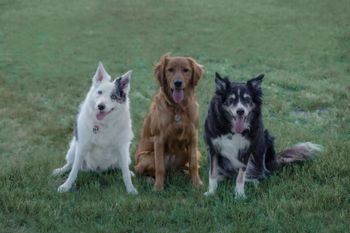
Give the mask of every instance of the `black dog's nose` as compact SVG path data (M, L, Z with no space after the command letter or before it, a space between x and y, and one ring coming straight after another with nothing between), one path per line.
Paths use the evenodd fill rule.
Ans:
M237 109L237 111L236 111L239 116L243 116L245 112L244 109L240 108L241 109Z
M180 88L182 85L182 81L180 80L176 80L175 79L174 84L176 88Z
M100 111L101 111L105 109L105 105L104 104L100 104L97 106Z

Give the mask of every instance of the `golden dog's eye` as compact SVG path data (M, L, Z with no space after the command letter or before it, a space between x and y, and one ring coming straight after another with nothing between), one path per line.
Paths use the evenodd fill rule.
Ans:
M170 72L174 72L176 70L173 68L168 68L167 71Z
M189 69L188 68L184 68L183 71L185 73L189 72Z

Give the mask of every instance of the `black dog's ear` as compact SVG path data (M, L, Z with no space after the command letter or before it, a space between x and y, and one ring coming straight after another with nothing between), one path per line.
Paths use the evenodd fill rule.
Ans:
M225 91L227 87L227 84L226 79L222 78L218 72L215 72L215 76L216 90L217 93L220 93Z
M256 77L248 81L247 80L247 85L249 89L251 89L253 93L253 97L256 104L261 105L262 103L262 98L263 94L262 92L261 85L264 75L265 74L261 74Z
M258 76L247 81L248 88L249 87L250 87L255 90L261 90L261 84L264 77L264 74L262 74L258 75Z

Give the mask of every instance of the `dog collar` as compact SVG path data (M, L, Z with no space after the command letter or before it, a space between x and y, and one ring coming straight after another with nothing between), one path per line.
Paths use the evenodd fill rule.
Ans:
M165 101L165 104L169 106L169 107L174 109L174 119L176 123L180 123L182 118L181 119L180 109L182 109L186 108L186 106L184 107L178 104L173 103L171 100L169 100L167 96L163 90L162 89Z

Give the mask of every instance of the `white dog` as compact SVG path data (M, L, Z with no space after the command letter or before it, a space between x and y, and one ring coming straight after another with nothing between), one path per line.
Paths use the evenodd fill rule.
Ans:
M92 81L92 85L83 103L81 104L80 111L77 117L76 124L75 133L66 156L67 163L61 168L55 169L53 175L61 175L71 170L67 180L58 188L58 192L65 192L70 190L77 177L78 170L97 171L102 171L110 169L121 168L123 179L127 192L133 194L137 194L137 191L133 185L131 179L132 172L129 169L130 160L129 148L133 137L129 107L128 93L130 88L129 86L132 71L129 71L112 82L109 75L105 70L102 63L100 62Z

